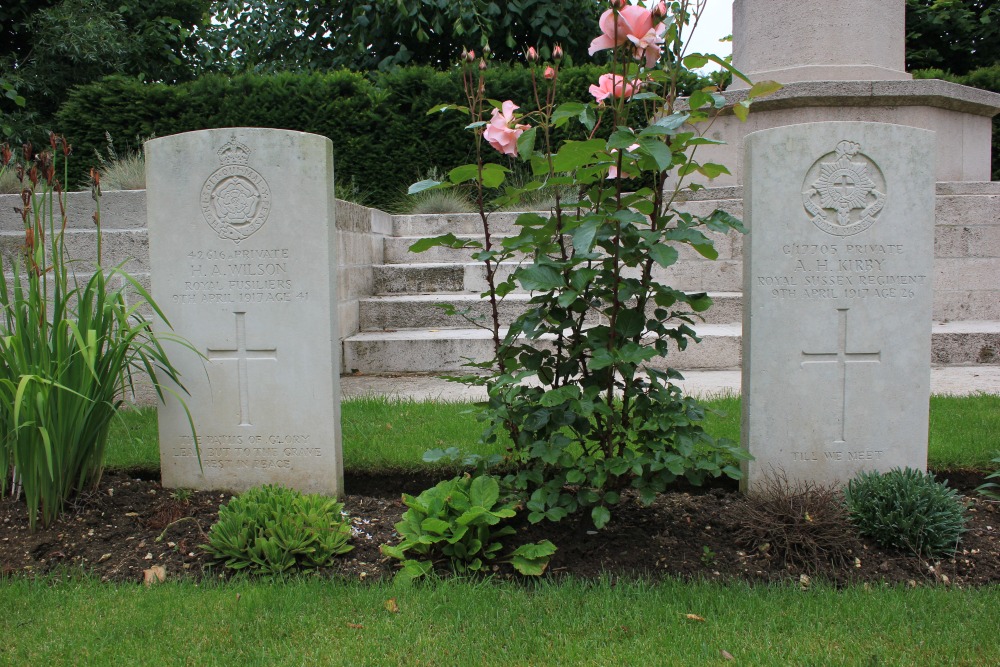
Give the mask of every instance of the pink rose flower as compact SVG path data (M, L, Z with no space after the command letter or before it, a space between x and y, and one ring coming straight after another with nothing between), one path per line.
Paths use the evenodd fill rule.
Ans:
M517 140L524 131L530 128L530 125L517 124L513 113L519 107L509 100L502 103L502 110L494 109L491 120L484 130L483 136L493 148L506 155L517 156Z
M544 71L543 75L545 79L551 80L555 78L556 72L554 68L550 66L547 66Z
M603 104L604 100L609 97L620 98L624 97L627 98L631 97L642 84L642 81L635 80L627 83L621 75L608 73L601 76L597 85L591 85L589 91L599 103Z
M630 41L634 46L634 54L637 59L645 58L646 66L653 67L661 55L666 27L664 23L656 23L653 12L638 5L628 5L620 10L617 14L611 9L605 11L599 21L602 34L593 40L587 52L592 56L598 51L623 45Z

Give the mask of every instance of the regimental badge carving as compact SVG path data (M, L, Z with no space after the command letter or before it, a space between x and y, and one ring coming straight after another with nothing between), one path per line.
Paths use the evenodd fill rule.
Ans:
M248 166L252 151L234 136L218 150L218 156L223 166L210 175L204 184L201 194L201 207L206 221L221 238L231 240L238 244L261 228L266 222L271 206L271 194L265 179L257 172Z
M850 236L869 229L879 218L887 199L885 179L878 165L869 157L861 152L861 144L845 140L837 144L835 151L820 157L809 170L804 181L802 196L804 206L814 224L823 231L836 236Z

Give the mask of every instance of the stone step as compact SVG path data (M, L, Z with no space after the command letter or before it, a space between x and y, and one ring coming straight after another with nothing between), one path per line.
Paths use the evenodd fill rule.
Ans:
M492 333L484 329L451 329L438 331L425 329L388 332L363 332L344 340L344 373L382 374L410 372L455 372L467 370L463 365L469 357L480 362L493 356ZM739 324L706 324L695 327L704 340L698 345L691 345L683 353L675 350L670 359L671 365L680 368L705 368L720 369L739 367ZM666 367L663 358L652 361L654 367Z
M442 330L415 329L387 332L362 332L344 340L344 373L372 374L460 372L467 358L482 361L491 358L493 353L491 333L483 329L454 329ZM935 324L932 330L932 365L939 366L1000 365L1000 321L967 321ZM653 359L652 366L660 368L669 365L678 369L738 369L741 364L741 324L703 324L694 327L702 338L702 343L690 345L683 351L674 350L668 357Z
M413 237L385 237L384 242L384 262L388 264L425 263L464 263L469 262L475 250L466 248L456 249L445 247L435 247L419 253L410 252L409 248L423 237L411 236ZM457 235L460 239L483 241L484 235ZM495 235L491 238L495 244L499 245L506 236L500 235Z
M427 293L392 294L359 299L360 331L375 331L405 328L463 328L467 325L460 315L450 316L436 304L450 303L459 311L469 310L469 316L476 321L486 322L490 311L487 300L481 297L479 292L437 292ZM995 290L935 290L932 315L935 322L1000 320L1000 301ZM715 301L711 309L699 315L708 323L723 323L742 321L742 292L707 292ZM514 292L506 297L501 305L501 321L505 325L522 312L529 295L523 292Z
M476 250L472 249L456 249L445 247L436 247L417 253L411 252L410 247L425 236L396 236L384 238L384 263L389 264L434 263L468 263ZM729 234L708 233L714 244L720 260L742 259L742 236L734 232ZM680 260L694 260L704 262L711 261L704 258L688 245L677 245ZM457 238L482 242L485 238L483 234L456 234ZM496 234L490 237L495 245L500 245L509 234Z
M469 292L480 293L486 290L485 268L480 262L454 263L433 263L390 264L374 266L374 287L376 295L452 292ZM654 272L656 279L677 289L688 291L733 292L742 291L742 260L728 260L706 261L681 259L667 269L657 268ZM501 281L518 265L515 261L501 264L499 274ZM624 272L638 275L637 269Z
M452 233L458 235L478 235L483 233L482 219L478 213L457 213L449 214L394 215L392 219L393 236L402 237L430 237ZM514 224L520 213L504 212L490 213L488 220L492 233L505 235L516 234L519 228ZM547 212L539 214L547 216Z
M460 293L439 293L373 297L360 300L360 330L365 331L383 331L399 329L403 324L407 328L426 328L430 329L465 328L471 326L469 319L477 323L487 324L492 316L489 301L476 294ZM728 323L741 321L741 295L737 293L709 293L715 304L707 311L698 315L708 323ZM525 293L515 293L507 296L499 304L501 324L506 326L526 309L530 295ZM438 304L452 304L462 315L448 315Z

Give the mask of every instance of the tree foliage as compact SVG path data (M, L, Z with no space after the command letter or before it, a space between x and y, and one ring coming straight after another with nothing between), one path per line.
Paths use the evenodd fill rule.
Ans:
M213 5L214 22L199 34L207 46L206 64L212 68L254 72L345 67L362 71L408 63L445 66L455 61L464 47L480 51L487 43L499 61L517 60L528 46L536 46L545 57L557 42L571 58L583 56L596 27L593 0L362 0L353 4L338 0L276 2L272 0L219 0Z
M996 0L907 0L906 15L907 70L934 68L949 71L955 74L965 74L974 69L1000 64L1000 3Z
M118 73L153 81L173 82L194 77L197 46L193 28L206 19L211 0L39 0L4 0L0 12L0 83L4 93L0 98L0 113L4 114L7 133L26 134L28 127L44 124L56 110L73 86L91 82L105 75Z

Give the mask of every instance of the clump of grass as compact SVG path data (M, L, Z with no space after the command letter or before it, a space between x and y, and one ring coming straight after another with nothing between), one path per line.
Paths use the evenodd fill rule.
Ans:
M436 214L459 213L472 213L477 210L474 204L465 192L455 189L447 190L430 190L414 195L405 212L411 214Z
M8 169L0 169L0 194L19 194L23 188L22 182L18 178L13 167Z
M358 185L354 176L352 176L348 179L342 180L335 180L334 185L335 198L344 201L357 204L363 206L371 206L373 191L369 188L362 188Z
M397 214L431 214L472 213L478 211L469 187L459 186L446 189L436 190L425 190L413 195L402 194L394 201L388 203L387 207L390 212ZM447 174L442 174L435 166L418 176L418 181L431 180L442 182L447 180Z
M572 187L543 185L539 187L528 187L531 183L536 181L536 177L527 172L524 168L519 167L512 170L506 179L502 191L497 191L492 198L494 200L495 210L511 212L536 211L548 211L555 208L557 195L563 205L568 202L576 201L577 197Z
M116 150L110 133L105 132L107 143L107 156L95 150L99 166L101 188L106 191L115 190L135 190L146 189L144 155L141 145L152 136L144 140L136 137L140 147L136 149L130 149L126 141L124 152L120 153Z
M794 565L816 570L824 563L841 566L848 562L859 545L849 520L841 491L835 487L809 483L791 485L782 473L776 472L765 476L761 484L734 506L732 515L738 526L734 537L738 544L780 559L787 565Z

